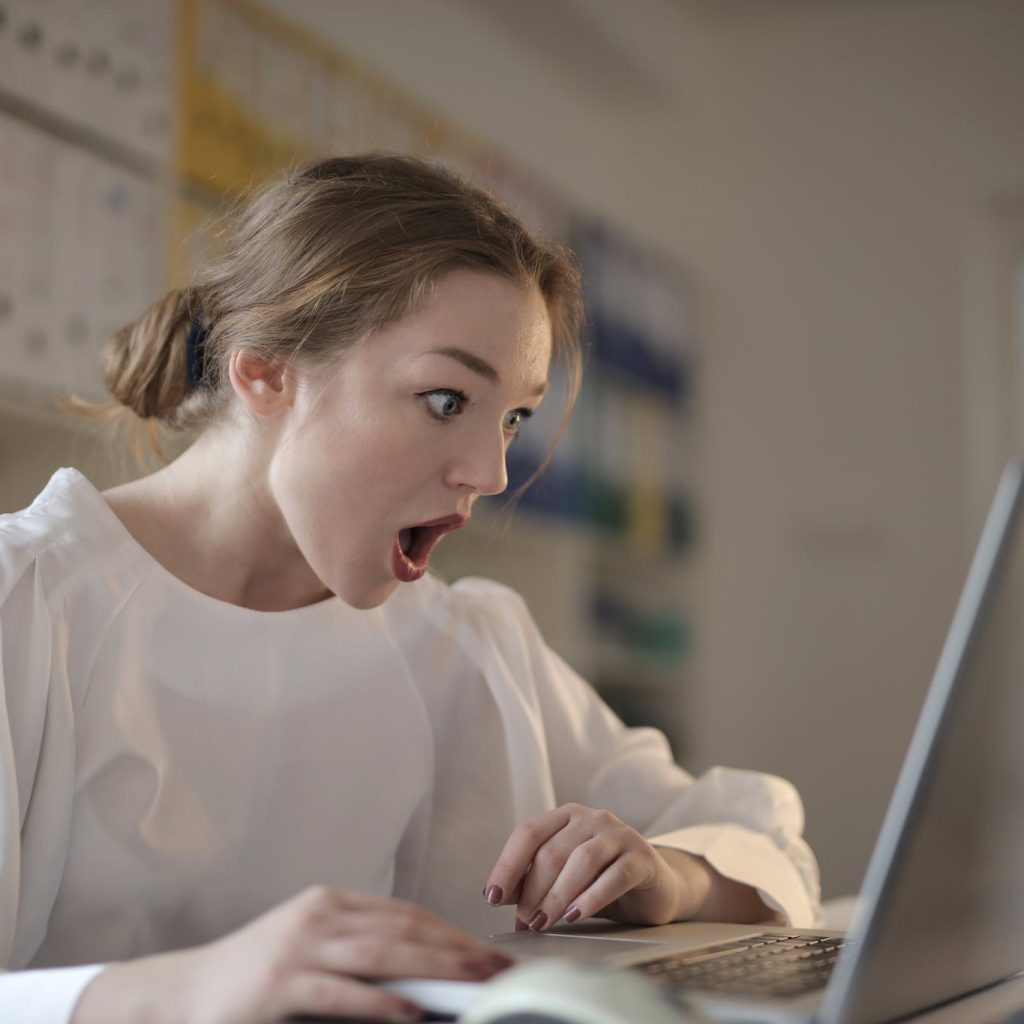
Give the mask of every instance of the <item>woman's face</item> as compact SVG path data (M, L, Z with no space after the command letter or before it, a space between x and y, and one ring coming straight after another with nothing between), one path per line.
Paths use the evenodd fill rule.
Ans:
M442 278L425 304L414 314L379 331L349 353L326 377L322 371L298 380L294 414L271 460L269 482L275 499L303 556L325 586L355 608L369 608L381 604L402 582L412 582L426 571L430 551L442 533L468 519L478 496L499 493L507 486L506 449L546 388L551 352L551 325L542 294L496 275L460 269ZM419 526L452 516L448 524Z

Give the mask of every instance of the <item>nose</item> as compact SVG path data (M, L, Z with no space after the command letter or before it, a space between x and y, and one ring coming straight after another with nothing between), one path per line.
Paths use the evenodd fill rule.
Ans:
M493 495L502 493L508 486L506 459L507 443L503 433L499 432L494 436L479 436L453 454L446 471L446 481L450 486L470 491L479 495Z

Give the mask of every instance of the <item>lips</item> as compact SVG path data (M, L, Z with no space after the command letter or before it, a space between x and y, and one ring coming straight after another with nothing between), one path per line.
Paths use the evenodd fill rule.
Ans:
M444 534L460 528L470 519L466 515L454 514L426 522L413 525L402 530L395 536L392 551L392 568L395 576L402 582L413 582L423 576L427 569L430 555L434 547Z

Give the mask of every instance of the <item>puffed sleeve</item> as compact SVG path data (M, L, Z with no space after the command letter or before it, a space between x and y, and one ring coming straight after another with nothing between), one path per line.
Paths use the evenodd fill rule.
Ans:
M491 581L473 578L461 580L455 585L463 601L476 605L478 628L500 653L510 685L517 688L516 704L526 709L522 717L540 737L556 805L570 801L610 810L656 844L703 856L722 875L755 887L767 905L781 912L791 927L813 927L821 922L819 874L815 858L802 836L804 817L799 794L789 782L767 773L718 767L694 779L674 763L665 735L653 728L627 728L595 692L565 661L547 646L519 594Z
M74 731L70 692L58 664L62 639L51 618L43 572L21 526L0 518L0 1019L7 1024L65 1024L82 990L103 966L93 965L41 970L18 970L29 962L42 939L63 871L74 785Z

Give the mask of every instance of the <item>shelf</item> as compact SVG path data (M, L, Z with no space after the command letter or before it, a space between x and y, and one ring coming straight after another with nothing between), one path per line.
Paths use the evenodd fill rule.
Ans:
M68 143L95 156L112 165L148 180L159 180L167 176L164 163L151 156L134 150L113 139L104 136L84 125L22 97L0 89L0 111L37 130L57 140Z

